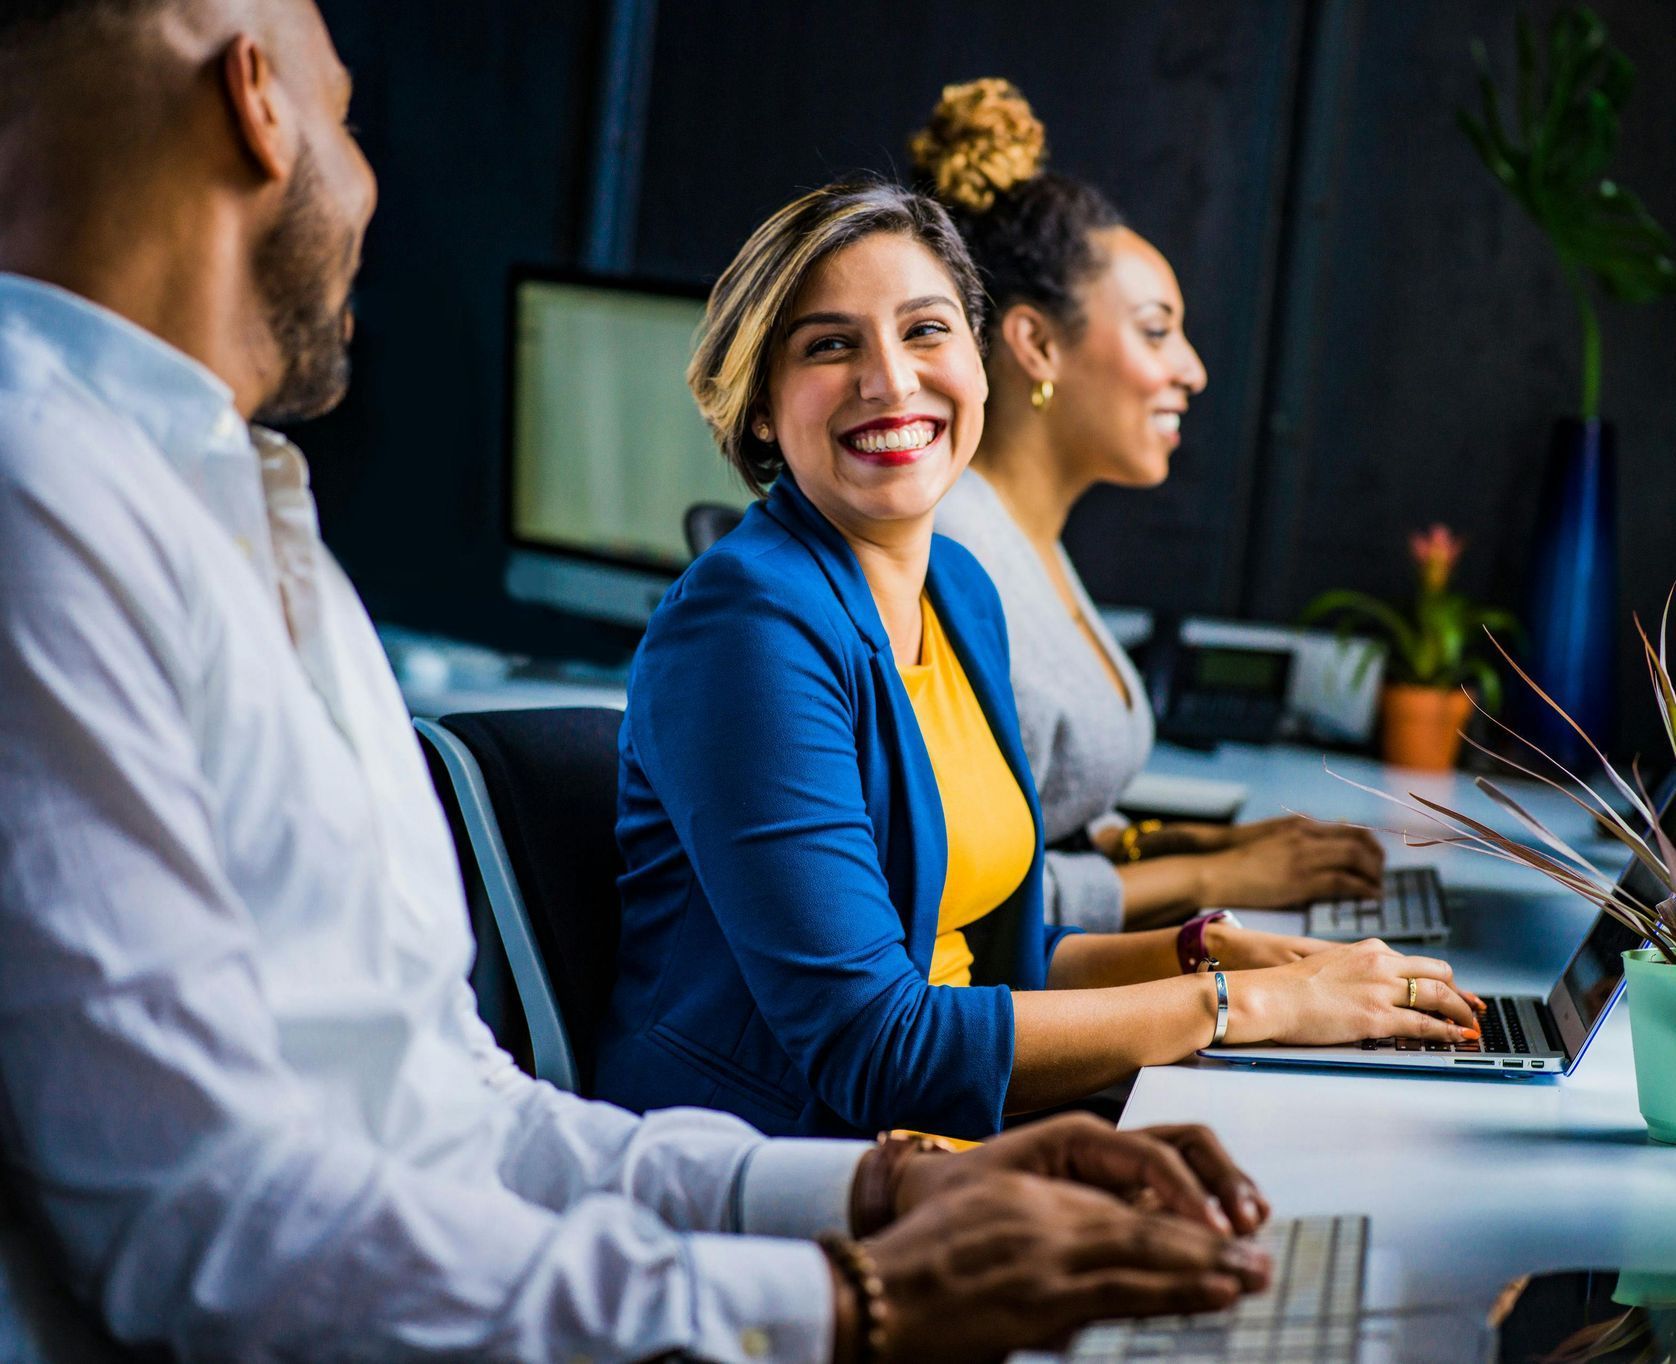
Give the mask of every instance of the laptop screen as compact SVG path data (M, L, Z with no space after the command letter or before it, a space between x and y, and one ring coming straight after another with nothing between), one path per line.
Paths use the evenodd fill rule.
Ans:
M1550 995L1549 1006L1569 1058L1577 1057L1602 1013L1612 1001L1623 978L1622 952L1642 946L1642 937L1602 911ZM1656 905L1669 893L1647 867L1636 858L1619 883L1627 893L1645 905ZM1666 833L1676 839L1676 802L1666 796L1662 809L1662 823Z

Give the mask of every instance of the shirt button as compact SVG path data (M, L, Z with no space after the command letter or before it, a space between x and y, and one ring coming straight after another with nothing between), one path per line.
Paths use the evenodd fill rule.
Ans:
M740 1343L744 1354L752 1358L762 1358L768 1356L771 1346L771 1341L768 1333L761 1328L747 1328L741 1332Z

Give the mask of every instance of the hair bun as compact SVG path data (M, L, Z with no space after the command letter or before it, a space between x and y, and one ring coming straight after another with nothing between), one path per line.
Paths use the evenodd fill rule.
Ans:
M1045 130L1018 89L1006 79L988 78L945 87L928 125L909 140L909 153L917 170L933 182L939 198L972 214L988 211L998 195L1035 176L1046 158Z

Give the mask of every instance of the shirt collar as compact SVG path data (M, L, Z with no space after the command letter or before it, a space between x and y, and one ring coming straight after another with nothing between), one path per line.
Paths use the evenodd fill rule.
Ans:
M123 317L67 290L23 276L0 272L0 327L24 329L38 343L56 352L71 375L111 408L132 419L176 466L195 464L217 448L249 449L248 429L234 406L231 388L206 367Z

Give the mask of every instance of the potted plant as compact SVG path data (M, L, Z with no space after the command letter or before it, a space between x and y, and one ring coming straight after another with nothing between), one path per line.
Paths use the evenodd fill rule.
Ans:
M1640 304L1676 290L1676 245L1635 194L1607 174L1618 139L1620 115L1634 83L1634 65L1611 44L1602 21L1586 7L1561 8L1548 28L1545 62L1528 19L1517 20L1516 91L1506 118L1484 43L1474 42L1482 112L1459 111L1457 121L1487 168L1550 240L1577 308L1581 333L1581 383L1577 410L1555 421L1543 476L1525 611L1533 627L1525 654L1535 677L1590 733L1609 733L1615 698L1613 623L1617 618L1615 431L1601 416L1601 334L1594 294ZM1584 754L1577 737L1543 706L1528 700L1520 720L1552 755L1574 765Z
M1517 631L1517 624L1509 612L1478 606L1450 588L1450 580L1465 543L1446 526L1436 523L1426 531L1411 534L1408 542L1418 581L1410 615L1366 593L1341 589L1324 592L1308 605L1302 616L1306 624L1335 619L1341 638L1357 625L1370 626L1390 642L1389 664L1380 702L1382 756L1390 763L1425 770L1447 770L1455 764L1471 702L1462 684L1473 683L1485 707L1493 712L1500 707L1500 675L1479 648L1482 628ZM1357 676L1363 675L1377 653L1370 647L1357 667Z
M1475 785L1515 818L1530 839L1508 838L1478 820L1410 791L1410 804L1355 782L1359 788L1430 820L1438 833L1404 837L1412 846L1451 845L1531 867L1610 914L1649 945L1624 953L1639 1103L1653 1140L1676 1145L1676 852L1635 765L1627 780L1575 720L1524 671L1492 637L1492 642L1536 696L1579 740L1598 763L1630 814L1626 817L1597 790L1528 739L1522 741L1556 774L1552 777L1468 741L1504 766L1562 791L1592 815L1598 827L1621 843L1652 872L1666 896L1653 905L1640 902L1484 776ZM1666 649L1670 604L1667 600L1656 650L1637 618L1636 625L1666 735L1676 755L1676 699Z

